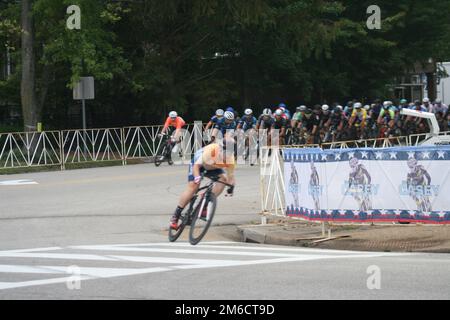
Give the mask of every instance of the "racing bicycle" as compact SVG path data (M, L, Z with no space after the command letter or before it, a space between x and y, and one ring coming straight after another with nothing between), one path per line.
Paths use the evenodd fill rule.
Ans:
M155 166L159 167L165 160L167 160L169 165L173 165L171 154L175 146L178 142L170 135L166 133L164 134L160 134L161 140L160 146L162 146L161 152L159 152L155 157L155 161L154 159ZM179 152L180 158L182 155L181 148Z
M192 245L198 244L206 234L212 222L215 212L217 204L217 199L213 192L214 183L221 183L228 187L228 194L232 194L233 186L219 180L219 176L215 175L210 175L203 173L201 182L206 176L210 181L205 186L200 188L180 216L178 228L176 230L169 226L169 241L174 242L181 236L186 226L190 226L189 241Z

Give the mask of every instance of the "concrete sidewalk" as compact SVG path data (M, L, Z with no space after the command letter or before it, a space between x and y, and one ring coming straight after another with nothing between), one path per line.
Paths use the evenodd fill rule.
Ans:
M373 225L342 225L338 224L328 225L324 237L321 224L313 223L299 220L271 218L267 225L244 225L237 228L243 241L278 245L284 245L344 250L398 252L421 252L450 253L450 225L408 225L390 224L371 226ZM331 239L328 239L328 229L331 229Z

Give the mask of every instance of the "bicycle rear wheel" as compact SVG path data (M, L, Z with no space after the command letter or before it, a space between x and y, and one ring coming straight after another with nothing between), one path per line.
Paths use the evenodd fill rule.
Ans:
M196 207L194 212L192 224L190 230L189 239L191 244L194 245L198 244L206 234L211 224L216 210L217 200L215 195L211 193L208 196L204 197ZM206 214L205 216L201 216L204 211ZM203 210L207 207L206 211Z
M174 229L170 227L169 228L168 237L170 242L175 242L180 237L184 230L187 224L188 225L189 224L190 214L189 210L188 210L182 214L179 220L179 222L178 229Z

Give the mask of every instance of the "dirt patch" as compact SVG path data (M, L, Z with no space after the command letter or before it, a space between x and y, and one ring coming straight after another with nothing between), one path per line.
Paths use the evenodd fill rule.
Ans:
M391 224L381 225L326 225L325 237L322 236L322 225L309 222L294 220L272 220L265 226L239 226L241 236L246 240L250 239L253 242L329 249L367 251L396 252L441 252L450 253L450 226L420 225L395 225ZM328 238L328 229L331 229L331 240L321 242L317 240Z

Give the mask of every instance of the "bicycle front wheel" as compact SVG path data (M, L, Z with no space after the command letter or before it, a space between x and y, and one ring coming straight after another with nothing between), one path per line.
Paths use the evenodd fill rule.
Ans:
M189 238L192 245L198 244L203 238L206 234L212 222L215 213L217 202L216 196L212 193L202 199L195 209L192 224L190 230Z

